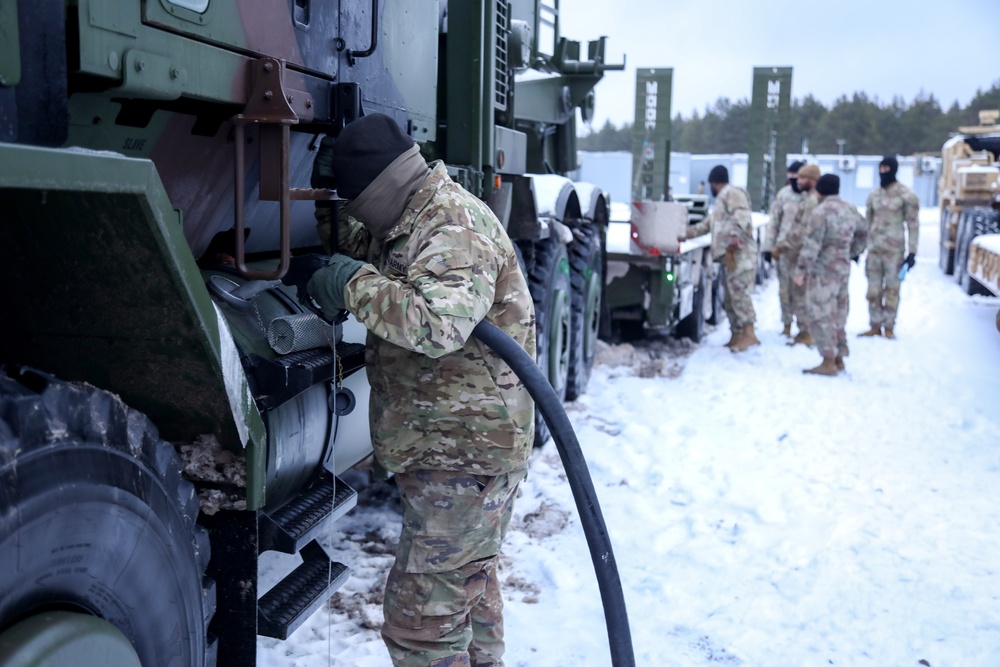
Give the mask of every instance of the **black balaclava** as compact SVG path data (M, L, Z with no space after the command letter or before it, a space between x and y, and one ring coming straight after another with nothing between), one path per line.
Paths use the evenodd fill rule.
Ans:
M898 162L896 158L892 156L885 156L878 165L881 166L889 166L889 171L879 174L880 180L880 184L882 188L887 188L893 183L897 181L896 176L898 169Z
M799 170L805 164L800 161L795 161L787 167L787 172L793 175L789 177L788 182L793 191L797 194L801 192L798 186L797 174Z

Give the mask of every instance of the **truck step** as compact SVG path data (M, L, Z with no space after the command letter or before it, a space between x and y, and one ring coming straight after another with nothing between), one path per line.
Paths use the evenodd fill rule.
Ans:
M346 565L331 560L317 542L311 542L302 549L303 563L279 582L258 601L258 635L285 640L337 590L346 582L351 572Z
M324 469L304 491L280 508L270 513L262 512L259 519L259 552L274 551L291 554L296 554L308 543L329 529L330 525L355 506L357 501L357 493L347 484Z

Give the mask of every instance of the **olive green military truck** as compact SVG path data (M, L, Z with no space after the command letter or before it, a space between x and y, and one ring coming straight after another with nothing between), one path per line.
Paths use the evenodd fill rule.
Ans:
M345 336L343 323L323 324L278 282L293 254L318 250L315 204L338 206L334 192L308 188L318 140L366 113L387 113L419 143L426 158L444 160L452 177L489 203L519 246L538 311L539 363L558 392L573 397L587 386L601 310L608 199L598 186L570 182L563 174L576 168L575 123L593 113L593 88L607 69L604 38L586 45L560 37L558 0L19 0L0 0L0 585L0 660L49 665L255 665L257 635L286 639L348 577L348 565L332 562L318 540L355 503L356 493L336 477L370 457L363 346ZM258 556L268 550L300 555L302 564L268 591L258 590Z

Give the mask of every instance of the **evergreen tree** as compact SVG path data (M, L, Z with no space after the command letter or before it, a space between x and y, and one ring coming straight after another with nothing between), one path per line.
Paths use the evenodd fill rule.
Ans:
M839 97L829 109L811 95L793 100L788 128L796 152L806 143L808 153L838 153L838 140L844 140L844 153L870 155L928 153L938 152L951 133L957 132L960 126L979 125L978 111L988 109L1000 109L1000 79L987 90L977 90L967 106L963 107L956 102L945 111L934 95L921 91L910 104L897 95L886 105L860 91ZM703 116L695 109L688 119L679 113L673 118L671 145L673 151L696 153L747 153L750 102L745 99L734 101L721 96L714 104L706 106ZM632 126L628 122L618 129L608 121L599 131L581 136L578 145L583 150L630 151L632 147Z

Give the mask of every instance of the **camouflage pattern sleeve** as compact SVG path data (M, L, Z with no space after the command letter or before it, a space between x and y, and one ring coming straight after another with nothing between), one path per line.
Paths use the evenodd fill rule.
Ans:
M338 243L337 250L341 253L357 259L365 260L372 240L371 236L361 222L352 217L345 215L338 229Z
M371 238L361 223L355 219L348 216L343 216L337 230L337 251L345 255L358 259L365 259ZM314 215L317 221L316 227L319 237L326 252L331 255L334 251L332 245L333 225L333 208L329 202L318 202L315 209Z
M911 190L907 189L903 197L903 207L904 221L907 228L908 240L908 253L917 254L919 235L919 199L915 193Z
M861 215L852 205L849 209L853 212L855 221L855 228L850 249L850 257L853 258L860 256L862 252L866 249L868 240L868 222L866 217Z
M868 229L871 229L875 214L874 207L874 203L876 199L878 190L876 189L871 192L868 197L866 203L866 213L865 215Z
M498 262L502 254L486 236L467 228L445 225L436 230L400 277L389 277L379 274L371 264L364 265L347 285L347 307L371 333L395 345L435 359L463 348L474 327L483 320L493 304L499 267Z
M712 228L712 222L715 215L714 211L707 215L700 222L687 226L686 235L688 239L692 239L710 232Z
M770 207L770 217L767 234L766 250L773 250L776 245L783 219L784 197L784 187L776 196Z
M813 209L808 219L801 223L804 227L801 246L794 276L805 276L809 274L818 257L826 231L825 207L817 207Z

